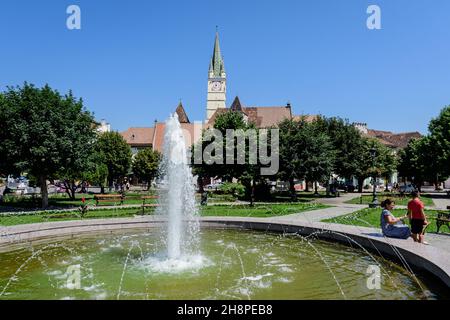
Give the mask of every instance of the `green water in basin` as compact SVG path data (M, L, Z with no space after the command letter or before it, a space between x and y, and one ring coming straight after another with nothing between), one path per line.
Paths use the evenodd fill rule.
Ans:
M406 299L449 298L445 288L420 276L415 277L396 264L358 249L314 239L305 239L295 235L283 235L259 232L215 229L202 229L201 234L201 255L190 256L181 261L167 261L164 257L164 244L158 231L132 231L110 234L92 235L25 246L14 251L0 254L0 299ZM374 269L380 269L380 285L377 289L370 277Z

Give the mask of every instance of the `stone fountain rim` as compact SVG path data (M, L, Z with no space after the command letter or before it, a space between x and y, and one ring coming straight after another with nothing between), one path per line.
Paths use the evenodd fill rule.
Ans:
M292 220L287 216L274 218L228 217L200 217L201 226L208 228L227 228L279 232L298 233L305 236L310 236L316 234L317 238L352 246L353 241L357 241L362 247L377 255L400 264L406 269L405 262L415 269L427 272L435 277L450 288L450 253L439 248L417 244L409 240L402 240L383 237L372 228L358 227L318 222L301 222ZM135 229L151 229L161 224L165 220L157 216L137 216L133 218L117 218L67 221L39 223L6 227L0 227L0 253L14 250L17 246L26 243L49 240L62 237L75 237L99 232L104 233ZM403 262L397 256L397 252L403 256Z

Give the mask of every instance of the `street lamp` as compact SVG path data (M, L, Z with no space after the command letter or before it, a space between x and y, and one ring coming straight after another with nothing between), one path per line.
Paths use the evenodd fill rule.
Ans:
M370 151L370 153L372 157L372 163L374 171L373 172L373 199L371 204L369 204L369 207L372 208L377 208L379 204L377 197L376 184L376 173L375 168L376 170L376 165L375 160L377 155L377 151L376 148L371 148Z

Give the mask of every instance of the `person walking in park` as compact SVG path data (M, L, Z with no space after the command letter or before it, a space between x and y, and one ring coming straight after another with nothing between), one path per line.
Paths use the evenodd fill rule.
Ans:
M383 235L387 237L403 239L407 239L411 236L411 232L409 227L402 222L408 217L403 215L403 217L397 218L390 212L394 209L395 205L394 201L390 199L385 199L381 204L383 209L381 215L381 227Z
M419 191L413 191L411 195L412 195L412 200L408 204L408 216L410 220L411 226L411 231L414 241L420 243L425 244L429 244L424 241L425 228L429 223L425 214L424 209L424 204L420 199L420 195Z

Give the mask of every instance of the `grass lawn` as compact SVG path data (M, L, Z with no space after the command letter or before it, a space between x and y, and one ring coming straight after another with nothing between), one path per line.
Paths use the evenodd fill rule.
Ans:
M85 198L87 205L95 205L94 194L76 194L76 200L71 200L67 194L49 195L49 206L53 208L68 208L79 207L81 204L81 199ZM29 209L30 208L39 208L41 201L40 197L36 198L29 196L6 195L3 200L0 206ZM125 197L123 205L138 205L142 204L141 196L154 195L154 190L149 192L137 193L128 192ZM210 192L208 198L209 203L236 202L236 198L232 195L220 194L214 192ZM299 192L297 195L297 203L306 203L311 202L319 198L325 197L325 193L321 191L318 196L313 194L313 192ZM272 198L261 202L282 202L291 203L291 199L288 193L275 194ZM108 206L117 205L121 203L112 201L110 202L101 202L100 205ZM155 203L157 200L146 200L146 203ZM197 199L200 200L201 196L197 194ZM114 195L118 193L110 193Z
M277 192L273 193L265 199L261 200L257 200L257 202L272 203L270 202L282 203L286 202L287 203L292 203L292 199L289 192ZM235 196L228 194L222 194L218 192L212 191L208 191L208 202L210 203L233 202L237 201ZM302 203L310 202L316 200L320 198L327 198L325 191L320 191L318 195L314 195L314 192L306 192L302 191L297 193L297 202ZM198 195L199 200L201 195Z
M272 204L267 205L257 204L253 207L246 205L221 205L201 207L201 216L230 216L253 217L259 217L263 218L268 217L280 216L292 214L307 211L330 207L313 202L309 203L294 203Z
M323 222L337 223L340 224L380 228L380 221L381 209L376 209L368 208L356 212L351 214L345 215L330 219L323 220ZM432 218L436 218L438 212L434 210L426 210L426 214L429 220L430 224L426 232L436 232L436 221ZM394 216L398 217L402 216L406 214L406 209L394 209L392 212ZM449 229L444 226L440 228L440 233L445 232L449 232Z
M317 203L294 203L290 204L256 205L253 207L246 205L234 205L230 206L226 205L209 206L200 208L201 216L231 216L254 217L267 217L280 216L328 207ZM77 212L41 212L39 213L33 213L18 215L14 215L0 216L0 225L5 226L9 226L22 224L74 220L81 220ZM123 218L141 214L141 208L125 208L121 209L90 210L83 219L116 218ZM154 209L148 207L145 214L153 214Z
M49 195L49 206L52 207L68 208L73 207L79 207L81 204L81 199L85 198L87 205L95 205L94 194L76 194L76 200L71 200L67 194L58 194L56 195ZM41 200L40 198L34 199L29 196L18 196L6 195L3 202L0 205L1 206L13 207L20 208L39 208ZM127 193L124 201L124 205L138 204L142 204L141 196L154 195L154 193ZM119 205L121 202L102 202L101 205ZM156 201L150 200L146 200L146 203L151 203ZM110 193L113 194L118 194L116 193Z
M394 200L396 205L404 205L406 206L411 199L411 197L409 196L403 196L395 195L388 193L381 193L379 194L378 195L378 199L380 203L387 198ZM352 204L367 204L372 203L373 197L372 195L363 195L362 198L362 203L361 201L361 197L357 197L345 202L345 203ZM434 206L434 203L431 197L427 195L421 195L421 199L425 206L430 207L430 206Z

